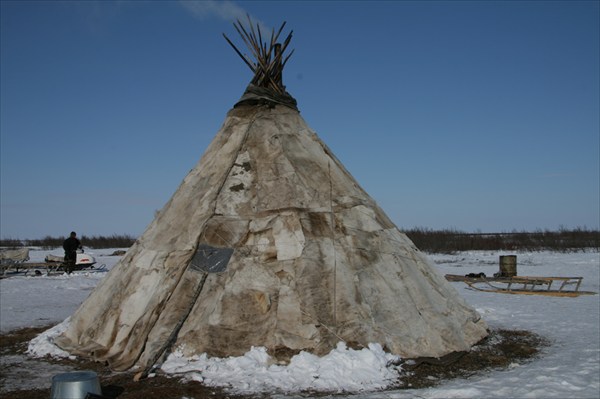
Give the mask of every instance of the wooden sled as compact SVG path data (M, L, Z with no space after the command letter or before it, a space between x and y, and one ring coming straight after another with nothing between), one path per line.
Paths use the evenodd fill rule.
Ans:
M54 276L64 274L67 270L64 262L40 262L36 263L26 263L14 264L0 269L0 279L17 276L37 276L41 275ZM100 273L108 271L105 264L99 266L93 265L76 265L71 269L71 273L75 274L86 273Z
M510 294L535 295L540 295L564 297L576 297L582 295L592 295L596 294L595 292L579 290L583 277L535 277L529 276L495 277L491 278L483 277L474 277L455 275L445 275L446 279L450 281L461 281L468 285L470 289L486 292Z
M6 277L9 273L14 271L19 272L19 267L25 263L29 258L29 249L24 247L20 247L16 248L15 247L11 248L0 248L0 278Z

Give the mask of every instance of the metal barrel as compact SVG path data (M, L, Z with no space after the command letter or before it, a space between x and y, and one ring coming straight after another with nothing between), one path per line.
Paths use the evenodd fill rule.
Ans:
M97 374L92 371L79 371L77 372L73 372L58 374L52 378L51 399L85 399L88 393L98 395L102 394L100 383Z
M499 261L500 273L502 277L512 277L517 275L517 255L504 255L499 257Z

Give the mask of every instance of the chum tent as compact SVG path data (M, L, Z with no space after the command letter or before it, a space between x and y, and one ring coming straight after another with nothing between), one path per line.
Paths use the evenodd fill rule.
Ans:
M285 24L263 44L259 26L246 28L239 22L235 26L256 60L242 54L226 36L228 42L255 74L241 100L229 111L222 126L203 155L147 229L71 317L68 329L54 342L68 352L107 363L114 371L136 367L146 373L176 347L186 355L206 353L210 356L240 356L255 346L265 347L273 357L283 359L302 350L324 356L341 341L354 348L367 347L369 343L379 343L387 351L405 358L443 357L468 350L487 335L487 325L407 237L393 223L302 118L293 99L282 84L282 70L291 54L284 58L292 33L281 44L277 42Z

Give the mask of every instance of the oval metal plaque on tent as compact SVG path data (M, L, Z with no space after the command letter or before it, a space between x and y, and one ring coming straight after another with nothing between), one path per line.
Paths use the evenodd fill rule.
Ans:
M219 273L225 271L231 256L234 250L231 248L219 248L204 244L200 244L190 263L190 267L194 270L209 273Z

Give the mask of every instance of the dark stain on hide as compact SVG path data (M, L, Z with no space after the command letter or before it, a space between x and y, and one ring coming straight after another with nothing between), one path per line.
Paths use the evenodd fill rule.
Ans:
M243 190L244 189L244 185L245 184L241 183L230 187L230 190L234 192L238 192Z
M240 164L234 162L234 166L241 168L244 172L247 172L251 170L252 169L251 166L250 162L244 162ZM233 173L233 175L237 175L239 173Z
M301 219L301 221L303 228L306 232L310 232L313 237L331 237L332 234L330 220L331 222L331 216L329 213L317 212L307 212L308 219Z

